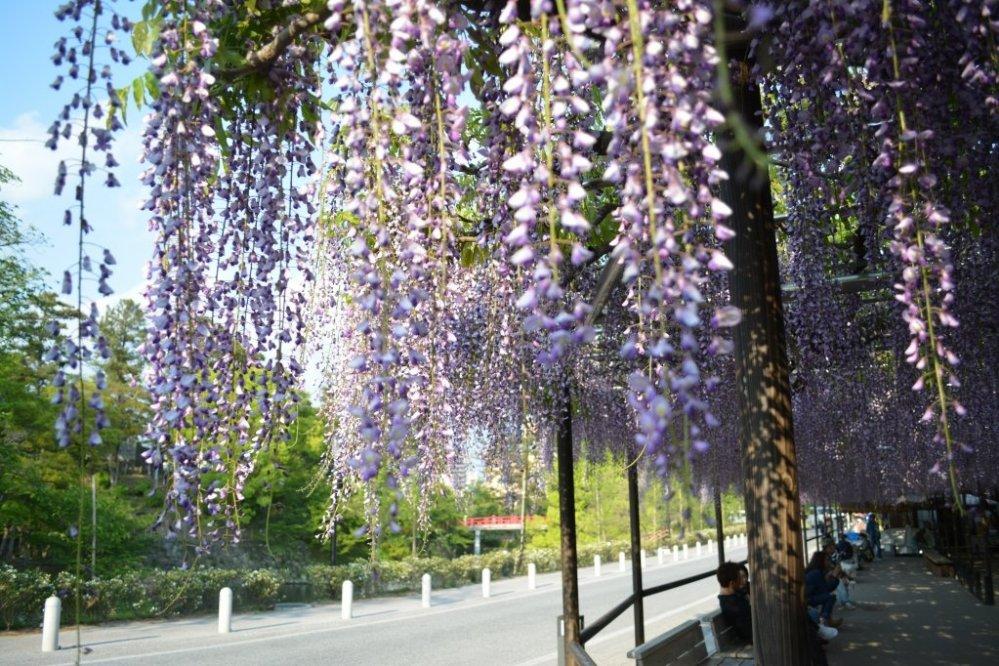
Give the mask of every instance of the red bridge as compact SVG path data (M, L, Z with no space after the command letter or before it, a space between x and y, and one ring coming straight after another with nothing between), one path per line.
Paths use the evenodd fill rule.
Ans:
M518 530L522 529L521 515L505 515L501 516L466 517L463 524L470 529L479 530ZM527 522L543 520L544 516L527 516Z

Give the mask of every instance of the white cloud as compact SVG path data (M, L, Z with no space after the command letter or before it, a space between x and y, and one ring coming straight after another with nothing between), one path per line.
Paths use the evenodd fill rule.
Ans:
M12 126L0 128L0 163L12 171L21 181L7 184L4 189L4 199L19 204L52 196L54 191L54 184L59 161L63 159L71 159L73 155L73 145L68 141L62 142L59 148L54 152L43 145L48 138L45 126L39 121L37 112L23 113L16 118Z
M62 139L54 152L44 145L48 139L47 126L40 121L38 112L33 111L18 115L11 126L0 127L0 164L11 170L21 181L5 185L3 196L7 200L18 205L53 197L55 179L59 162L66 159L71 174L76 172L72 165L79 162L79 149L75 134L69 139ZM133 181L138 175L141 149L141 123L133 123L116 135L113 152L121 164L118 175L124 186ZM73 185L72 178L63 192L64 197L72 197ZM129 202L129 206L140 198L136 196ZM103 157L99 157L99 166L103 165Z
M99 298L94 301L99 313L103 314L109 308L124 300L129 299L135 301L144 307L144 302L143 293L147 285L147 281L144 279L125 291L112 293L108 296Z

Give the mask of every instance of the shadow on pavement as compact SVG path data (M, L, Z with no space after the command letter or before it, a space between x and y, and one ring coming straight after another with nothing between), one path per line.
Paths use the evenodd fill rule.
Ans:
M84 648L104 645L122 643L160 638L160 634L156 634L111 640L90 642L91 641L84 641ZM77 649L78 645L76 642L71 645L60 646L60 651L65 650L73 650Z
M296 622L290 621L288 622L284 622L274 623L262 625L256 625L242 628L238 629L232 629L232 633L237 633L282 626L297 624Z
M377 611L362 613L353 614L354 619L397 613L399 611L396 609L388 609L390 610Z

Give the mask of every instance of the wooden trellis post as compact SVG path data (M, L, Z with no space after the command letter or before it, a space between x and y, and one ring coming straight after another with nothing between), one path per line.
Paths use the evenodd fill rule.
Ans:
M809 663L803 588L804 565L801 550L801 513L792 424L792 410L774 220L769 174L754 167L741 147L733 141L724 149L722 166L731 175L722 196L734 212L729 221L737 235L725 248L734 266L729 282L732 302L743 311L743 320L734 330L737 388L741 412L740 437L743 453L749 558L753 612L754 653L756 664L796 666ZM732 89L737 112L747 126L760 128L762 107L759 89L750 80L744 53L732 54L742 65L732 72Z

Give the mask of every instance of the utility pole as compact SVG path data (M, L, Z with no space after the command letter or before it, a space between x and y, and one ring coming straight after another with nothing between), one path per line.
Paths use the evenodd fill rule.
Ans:
M96 494L96 476L92 474L91 479L92 521L92 538L91 561L91 576L96 577L97 573L96 568L97 534L97 517Z

